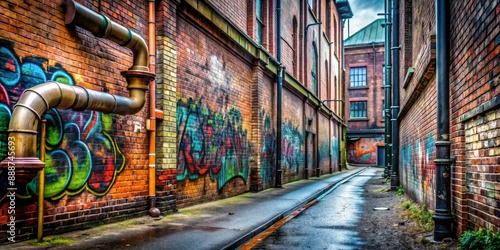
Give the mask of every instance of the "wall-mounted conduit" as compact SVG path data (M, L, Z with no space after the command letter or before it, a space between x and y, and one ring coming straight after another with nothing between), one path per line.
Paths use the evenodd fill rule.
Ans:
M37 133L38 124L45 112L51 108L72 109L76 111L91 110L123 115L134 114L140 111L145 103L145 95L150 82L155 79L155 74L149 71L149 62L147 45L143 38L136 33L116 23L105 16L92 11L72 0L67 0L64 6L66 11L65 18L65 24L71 26L75 25L89 31L96 36L105 38L130 49L133 53L133 65L128 70L121 72L128 84L129 97L125 97L88 89L80 86L72 86L50 81L26 90L14 108L8 129L9 137L13 137L15 145L14 151L15 155L14 161L10 161L10 165L15 164L16 168L16 183L27 183L33 179L42 168L46 165L36 157ZM0 165L5 169L9 167L9 162L6 158Z

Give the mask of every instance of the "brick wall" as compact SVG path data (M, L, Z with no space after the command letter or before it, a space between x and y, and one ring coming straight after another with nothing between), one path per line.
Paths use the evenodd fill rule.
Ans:
M282 151L282 166L284 183L299 179L303 176L304 160L304 114L303 103L300 98L289 91L285 90L283 94L283 101L282 110L283 108L282 139L281 145Z
M429 208L433 209L435 205L434 199L435 187L435 165L433 161L435 157L436 125L436 112L437 106L436 102L435 80L426 88L418 100L400 122L400 157L399 161L400 171L400 180L408 195L417 201L427 205Z
M51 110L44 116L48 120L47 155L44 226L46 234L58 233L142 215L147 211L148 180L147 157L147 136L144 126L148 105L136 115L122 116L89 111ZM0 74L1 98L0 103L2 120L1 131L5 132L13 105L17 102L21 91L32 86L51 80L128 97L125 80L119 72L127 69L132 65L132 54L129 50L104 39L100 39L79 28L65 26L62 1L41 2L37 1L1 1L0 6L0 57L2 68ZM97 6L91 1L82 1L83 6L102 13L118 23L128 27L147 39L147 2L125 4L120 1L107 1ZM16 241L34 236L36 220L37 177L26 186L19 186L16 201ZM2 187L0 206L1 239L6 241L5 235L9 204L5 198L6 190ZM1 159L5 156L4 145L6 133L2 133Z
M275 177L276 111L276 79L275 44L276 10L275 1L266 1L266 31L264 48L258 48L247 36L253 37L255 20L240 13L253 13L249 1L157 1L156 58L154 62L157 74L157 108L165 113L164 119L157 119L156 204L165 215L192 204L237 195L251 189L257 191L274 186ZM123 116L86 111L51 110L47 114L49 136L47 140L48 160L46 184L45 234L59 233L147 214L148 205L148 133L145 128L149 114L147 105L138 114ZM50 79L128 97L125 80L119 73L132 65L132 54L129 50L104 39L98 39L84 29L64 26L62 1L20 3L8 0L0 3L0 57L0 116L0 131L6 131L12 108L23 89ZM304 60L302 33L305 24L314 21L309 11L297 1L285 1L282 6L290 6L295 12L283 12L284 24L282 44L287 44L283 58L287 73L284 84L282 159L283 184L304 177L305 155L309 157L309 177L319 162L322 174L329 170L329 150L340 150L332 139L339 125L335 114L330 115L328 109L317 110L320 101L310 92L311 84L298 81L299 76L310 76L311 68L310 55L313 42L321 49L318 60L318 76L322 92L331 89L331 80L337 79L340 84L339 61L332 50L341 44L326 45L322 34L324 25L311 28L308 37L308 56ZM96 1L79 2L140 34L147 40L147 2ZM34 237L36 227L36 200L36 180L20 188L22 195L16 204L16 224L18 240ZM9 219L6 191L2 189L0 195L0 223L4 233ZM297 15L298 42L294 43L289 25L294 23L292 15ZM306 127L306 117L314 118L311 127ZM5 147L0 147L1 159L6 155ZM6 142L5 133L0 133L0 142ZM306 143L305 130L311 132ZM323 98L329 94L319 93Z
M497 98L500 91L498 87L500 76L498 56L500 52L500 39L499 18L500 4L495 0L483 4L471 1L450 1L450 129L451 155L455 160L452 166L451 186L452 196L452 214L454 218L454 229L457 235L468 229L477 229L481 227L492 228L496 231L499 225L500 212L497 207L499 198L497 137L498 107L500 102ZM413 78L405 85L401 86L402 107L400 145L400 169L402 184L410 194L430 207L434 206L435 191L433 185L435 168L432 163L434 158L431 146L436 134L435 60L433 36L435 32L434 1L413 2L413 13L404 15L406 25L401 26L400 34L405 34L403 49L411 46L411 50L405 49L402 59L405 63L401 67L415 66ZM408 34L408 20L411 16L413 33ZM406 63L411 52L411 64ZM404 1L407 7L410 1Z
M177 109L178 160L177 165L177 201L180 207L204 201L222 198L244 192L249 189L249 159L251 155L250 138L252 111L251 95L252 65L225 48L205 34L200 29L181 18L177 20L177 94L178 98Z
M384 49L383 44L377 44L375 47L375 59L374 56L374 50L371 44L363 47L363 45L346 47L345 57L346 77L346 81L345 88L348 90L346 96L348 100L345 107L347 116L347 126L349 130L369 129L384 128L384 120L382 116L383 104L385 98L384 93L383 71L384 59ZM354 67L366 67L367 87L350 87L350 68ZM350 118L350 102L354 101L367 101L367 118ZM374 62L376 66L374 68Z
M452 155L456 155L457 159L452 176L453 203L452 207L457 223L457 232L469 229L476 229L480 227L496 228L500 227L500 211L497 206L500 195L498 172L499 167L497 147L498 113L498 102L500 75L499 59L500 49L500 3L496 1L489 1L483 4L472 2L454 2L450 7L451 14L450 31L451 66L450 71L451 97L451 121ZM466 18L473 12L475 18Z

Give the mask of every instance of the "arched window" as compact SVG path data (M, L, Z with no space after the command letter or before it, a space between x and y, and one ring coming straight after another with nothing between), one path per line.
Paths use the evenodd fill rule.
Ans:
M317 74L318 68L318 60L317 50L315 44L313 44L311 58L312 67L311 68L311 72L312 80L311 78L312 84L312 90L313 94L318 95L317 91L318 89L318 78Z
M333 42L334 48L335 53L338 55L338 51L336 50L341 46L337 43L338 41L338 37L337 22L334 14L333 19L333 33L331 37L331 41Z
M256 35L255 37L257 44L263 45L263 41L264 23L264 9L263 0L256 0L255 4L256 22Z
M326 99L332 99L331 92L332 87L332 83L330 77L331 74L329 66L328 61L325 61L326 81Z
M293 62L292 61L293 67L293 73L295 77L298 77L298 62L299 64L298 56L299 44L298 46L299 41L298 32L298 22L296 16L294 16L293 19Z
M330 41L334 40L332 39L331 26L331 18L333 14L332 15L331 5L331 1L327 1L326 18L326 32L327 36L330 40Z

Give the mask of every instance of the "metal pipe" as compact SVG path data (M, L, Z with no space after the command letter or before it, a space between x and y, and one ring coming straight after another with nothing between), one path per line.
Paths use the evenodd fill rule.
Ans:
M321 171L320 164L319 139L319 117L320 109L322 108L323 104L324 103L320 103L317 108L316 111L316 135L314 139L315 139L316 151L315 149L316 155L315 159L316 167L316 177L320 177Z
M373 115L374 121L372 126L375 128L376 126L377 128L377 114L376 109L377 105L376 103L378 99L377 97L376 99L377 87L377 81L376 72L377 68L376 63L377 63L376 56L376 51L375 42L372 42L373 58L373 74L372 72L373 80L373 104L374 109Z
M394 51L393 52L393 68L392 72L393 80L392 79L393 84L392 93L393 93L392 106L391 105L392 113L391 119L392 125L392 160L391 183L391 190L397 190L399 183L399 138L399 125L398 116L400 108L399 106L400 100L399 85L400 75L399 52L400 54L399 37L399 0L393 0L393 7L392 26L393 31L392 35L393 43L392 43Z
M39 242L43 242L43 227L44 217L43 219L44 211L44 196L45 176L45 172L43 167L39 173L38 192L38 217L37 240ZM46 121L44 118L41 123L40 154L40 161L45 163L45 151L46 129Z
M281 0L277 0L277 8L276 12L277 16L277 46L276 44L277 50L277 60L279 64L277 74L278 74L277 79L277 126L276 161L275 173L276 173L275 183L275 187L280 188L282 187L282 172L281 165L282 149L281 145L282 137L282 90L283 80L284 68L281 62L281 13L282 9Z
M77 25L92 32L92 33L118 43L131 49L134 56L133 60L134 64L126 71L120 72L126 79L128 85L129 97L119 96L84 88L80 86L71 86L51 81L36 86L26 90L14 107L8 130L10 136L15 138L15 147L16 183L29 183L46 164L36 157L36 144L38 122L49 108L72 109L76 111L91 110L124 115L138 113L145 104L145 93L148 89L149 82L155 78L155 74L148 71L148 52L146 43L139 35L111 21L105 16L98 14L71 0L66 0L66 13L65 20L66 24ZM2 168L8 168L8 162L5 160L0 163Z
M384 177L389 178L391 170L392 140L391 135L392 133L390 120L391 94L391 48L391 43L390 39L391 29L390 16L391 18L391 0L385 0L385 21L384 25L385 29L385 45L384 49L385 53L385 82L384 86L385 100L384 111L385 109L385 115L384 119L385 123L385 162Z
M148 140L149 138L149 156L148 160L149 176L149 194L150 204L149 215L155 218L159 218L161 212L156 206L156 114L156 83L154 79L151 79L149 86L149 123L150 121ZM156 72L155 62L156 52L156 39L155 10L155 0L148 0L148 44L150 53L149 54L149 70L152 74Z
M436 158L434 162L436 166L436 174L435 213L432 219L435 221L434 234L434 240L439 241L452 236L451 227L453 218L451 214L450 169L452 161L450 157L450 142L449 133L450 129L449 124L450 109L449 100L449 42L449 12L447 0L436 0L436 69L437 91L437 140L435 144L436 150Z

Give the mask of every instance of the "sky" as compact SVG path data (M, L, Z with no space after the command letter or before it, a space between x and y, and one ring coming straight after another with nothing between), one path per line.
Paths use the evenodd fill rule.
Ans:
M350 5L354 16L349 21L349 34L352 35L359 30L373 21L379 18L383 18L383 16L379 16L376 14L384 12L384 0L349 0ZM347 32L348 28L346 23L345 29L344 38L347 38Z

